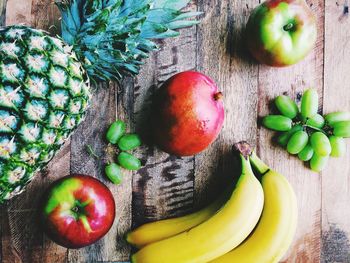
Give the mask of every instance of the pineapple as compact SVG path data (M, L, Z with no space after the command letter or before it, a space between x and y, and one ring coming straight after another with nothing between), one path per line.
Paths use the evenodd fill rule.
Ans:
M187 19L201 14L197 12L185 12L179 11L188 4L189 0L64 0L57 3L62 15L62 38L49 36L47 32L20 25L5 27L0 29L0 203L22 192L25 186L52 158L83 119L91 97L90 83L112 80L120 80L123 76L137 74L144 58L147 58L149 52L157 49L156 44L150 40L178 36L176 29L195 25L197 21Z

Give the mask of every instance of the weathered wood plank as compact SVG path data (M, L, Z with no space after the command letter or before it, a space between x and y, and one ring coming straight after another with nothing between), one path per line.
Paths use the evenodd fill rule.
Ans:
M257 148L259 156L276 170L286 176L292 185L296 193L298 202L299 216L297 231L294 242L288 254L285 258L286 262L319 262L321 249L321 193L321 174L317 174L306 168L306 166L297 158L288 154L285 149L273 145L271 141L274 133L264 128L260 128L258 134L258 144ZM285 68L279 69L263 66L259 66L259 101L258 112L259 116L265 116L270 112L269 105L271 105L271 100L282 93L286 93L295 99L297 94L310 87L317 88L320 98L320 103L322 102L323 86L323 52L324 12L324 0L313 0L308 2L318 19L318 38L316 46L312 53L303 61L293 66ZM322 109L322 103L319 108Z
M108 127L117 117L121 119L130 118L129 112L119 112L120 107L127 107L128 101L123 99L126 92L116 95L117 86L100 85L95 90L91 105L85 120L80 126L77 131L72 137L71 156L71 172L85 174L97 177L110 188L114 195L116 202L116 218L112 228L105 237L96 243L89 247L77 250L70 250L68 258L70 262L88 262L125 260L128 256L129 251L125 244L117 241L121 241L126 230L130 228L131 220L131 181L130 176L126 175L122 184L116 187L106 179L104 175L104 167L108 159L115 157L106 153L107 143L105 139L105 134ZM90 156L86 150L86 145L91 145L94 150L101 158L97 159ZM116 105L117 99L119 103L118 110ZM128 85L125 85L125 89L128 90Z
M44 236L40 224L38 216L38 208L41 195L51 182L69 173L70 148L70 142L67 142L58 155L54 158L45 171L37 175L33 181L27 188L26 192L8 203L7 212L2 211L2 227L7 230L2 234L2 242L4 245L2 248L3 258L3 262L14 262L14 260L20 262L65 262L67 250L55 244ZM34 1L25 1L20 3L17 1L9 0L7 4L7 9L6 22L8 25L22 23L51 31L51 33L57 32L50 27L50 24L57 23L58 17L58 11L50 0ZM44 17L47 19L36 19L39 17Z
M126 261L130 251L123 238L131 223L131 202L134 226L148 221L189 212L192 208L194 200L200 206L212 199L232 175L233 166L230 151L232 143L244 139L256 145L260 156L274 168L288 177L295 189L298 197L300 217L296 239L284 262L348 262L350 249L348 213L349 187L349 166L343 162L349 158L349 150L344 158L331 159L325 172L320 175L308 171L300 161L270 143L272 133L262 128L257 131L256 109L260 117L267 114L270 100L285 91L293 97L310 86L317 88L321 94L323 87L323 53L325 57L324 102L324 112L349 108L347 84L349 65L346 59L349 33L348 1L314 0L308 1L319 18L319 36L316 50L303 62L287 69L273 69L255 64L247 54L242 37L242 30L252 8L261 1L255 0L237 1L199 0L189 8L205 11L202 23L198 28L184 29L180 38L158 42L162 51L152 54L135 83L128 79L120 86L110 85L110 89L102 89L96 94L87 118L78 131L49 165L47 172L37 176L25 193L13 200L0 213L0 232L1 240L0 253L0 262L73 262ZM207 150L194 158L175 158L160 151L148 143L151 131L149 126L151 98L156 88L165 80L176 72L195 68L212 77L223 90L225 97L226 119L224 128L217 141ZM68 250L54 244L43 235L37 222L37 207L40 197L37 193L44 189L54 180L71 172L87 173L96 176L109 186L116 198L117 216L113 228L105 238L89 248L76 251ZM103 177L103 169L106 155L103 151L106 145L103 136L107 127L116 117L124 120L130 124L130 131L136 131L144 136L145 145L135 153L146 164L138 173L126 173L122 186L113 186ZM59 30L58 13L51 0L8 0L6 19L7 24L23 23L47 30L54 24L50 31L56 34ZM85 152L85 144L91 144L103 158L96 161ZM326 5L326 28L324 40L324 1ZM324 243L321 248L321 223Z
M4 26L6 21L6 12L7 0L1 0L0 3L0 26Z
M322 182L322 262L350 262L350 226L349 222L350 214L349 204L350 196L350 183L349 179L350 169L350 165L348 161L350 157L350 152L348 149L346 155L340 158L331 158L323 175ZM325 8L325 49L324 102L324 113L336 111L350 111L350 94L348 84L350 81L350 66L348 57L350 46L349 38L350 34L349 2L346 0L337 1L327 0ZM347 143L347 148L349 147L349 143Z
M151 221L167 217L172 217L187 212L192 208L193 198L193 157L179 158L167 154L159 150L150 142L152 131L150 126L152 101L152 97L156 89L167 79L178 72L194 69L196 64L195 58L196 46L196 27L182 30L180 37L159 42L160 51L152 55L143 68L141 73L137 78L135 86L135 100L134 113L136 130L144 137L145 145L137 152L144 162L144 166L138 171L133 180L133 225L137 226L147 221ZM192 4L187 8L190 10L195 10L196 6Z
M198 31L198 39L197 58L198 70L213 78L224 94L225 116L225 121L223 129L218 139L204 152L195 158L195 183L196 203L201 205L213 199L228 181L231 185L233 180L239 175L239 171L235 167L231 150L234 143L245 139L255 145L256 137L257 79L258 70L246 53L243 41L243 30L249 15L251 8L257 1L214 1L204 0L199 2L199 10L205 13L204 17Z
M16 24L21 23L27 25L31 25L32 17L31 13L32 1L24 1L8 0L7 2L6 23L8 25Z

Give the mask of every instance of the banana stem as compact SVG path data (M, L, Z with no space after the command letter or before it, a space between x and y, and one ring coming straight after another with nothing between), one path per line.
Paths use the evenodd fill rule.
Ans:
M233 150L239 153L247 160L252 153L252 149L248 142L244 141L240 141L242 142L235 143L233 146Z
M268 165L267 165L260 159L259 159L255 153L256 152L252 152L252 153L249 158L250 158L250 161L255 170L261 175L263 175L267 173L270 169Z

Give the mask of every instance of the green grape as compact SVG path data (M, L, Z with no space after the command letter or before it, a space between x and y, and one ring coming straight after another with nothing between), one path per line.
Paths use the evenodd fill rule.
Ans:
M322 171L325 167L328 161L329 157L330 156L320 156L316 154L314 154L310 161L310 167L313 171L318 172Z
M315 115L311 118L307 119L306 124L309 126L316 128L321 129L323 128L325 124L325 120L322 115L318 114Z
M328 156L331 152L331 146L330 142L328 138L324 133L320 132L316 132L312 134L310 138L310 142L315 152L318 156Z
M350 112L332 112L334 113L330 113L326 115L325 114L325 119L328 125L333 126L335 123L343 121L350 121Z
M118 143L118 147L123 151L133 150L141 145L141 141L140 137L136 134L126 134L119 139Z
M311 145L309 144L307 144L304 148L303 150L298 153L298 158L303 161L309 161L312 157L314 155L314 151Z
M312 89L309 89L305 91L302 97L301 104L301 114L303 118L311 118L315 115L317 114L318 106L318 95L316 90Z
M292 127L292 121L290 118L280 115L267 115L269 116L265 116L263 120L263 125L267 128L278 131L289 131Z
M122 174L121 167L115 163L111 163L105 167L105 173L109 180L115 184L120 184L122 180Z
M295 132L303 130L303 126L301 125L296 125L292 127L290 131L284 132L280 135L279 135L277 139L277 143L283 147L286 147L290 138Z
M330 155L333 157L340 157L344 155L346 151L346 146L345 141L343 138L335 136L330 136L329 139L331 146L332 150Z
M275 98L275 104L277 108L281 113L283 115L291 119L294 119L297 115L299 111L296 103L290 98L289 97L284 95L281 95Z
M109 142L113 144L116 144L121 137L125 133L126 127L125 123L123 121L117 120L116 122L112 123L107 132L106 137Z
M126 169L129 170L136 170L140 169L141 165L141 164L140 160L131 154L125 152L121 152L118 156L118 161L120 165L121 166Z
M287 151L291 154L297 154L307 145L308 141L308 134L304 131L296 131L291 137L287 145Z
M342 137L350 137L350 121L341 121L334 124L333 125L333 129L334 127L333 133L335 136Z

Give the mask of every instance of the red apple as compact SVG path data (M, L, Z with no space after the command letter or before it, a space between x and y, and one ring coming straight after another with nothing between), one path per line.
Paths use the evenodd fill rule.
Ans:
M109 189L98 180L92 177L84 175L71 175L60 179L52 184L45 195L41 211L43 220L44 230L51 239L60 245L69 248L80 248L92 244L104 236L108 232L112 225L115 217L115 204L114 199Z
M217 137L222 128L224 117L224 111L222 99L222 93L218 91L217 85L208 77L200 73L192 71L187 71L175 75L165 82L160 89L155 98L153 118L155 141L164 151L179 156L188 156L196 154L202 151L210 145Z

